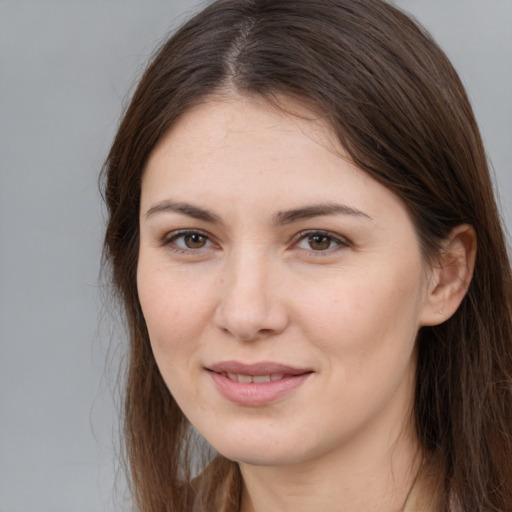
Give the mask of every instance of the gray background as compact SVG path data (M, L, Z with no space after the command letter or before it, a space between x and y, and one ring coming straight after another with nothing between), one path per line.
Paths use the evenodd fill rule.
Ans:
M116 447L117 363L122 353L121 337L108 315L103 319L99 269L103 215L97 187L97 176L115 130L123 103L150 52L167 31L185 20L197 2L114 0L0 0L0 495L0 512L71 512L127 510L123 502L123 479L117 479L119 493L114 497ZM512 0L403 0L398 2L427 26L451 58L468 88L496 174L496 180L508 226L512 226L512 94Z

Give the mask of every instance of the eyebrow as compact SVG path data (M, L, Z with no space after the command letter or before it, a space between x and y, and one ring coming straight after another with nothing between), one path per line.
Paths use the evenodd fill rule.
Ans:
M364 218L369 220L373 220L371 217L362 211L346 205L328 202L329 203L323 203L311 205L289 210L279 212L274 215L273 222L276 225L284 225L293 223L298 221L321 216L338 215L340 214Z
M291 224L298 221L322 216L337 215L347 215L372 220L372 218L362 211L352 207L342 204L329 202L304 206L299 208L281 211L273 215L272 223L277 226ZM166 200L153 205L145 214L146 218L158 213L173 212L188 216L193 218L199 220L222 225L223 221L219 216L210 210L187 203L183 202L175 202Z
M158 203L150 208L148 210L145 215L147 218L157 213L169 212L173 212L188 216L198 220L219 224L223 224L219 216L214 213L210 210L182 202L174 202L166 200Z

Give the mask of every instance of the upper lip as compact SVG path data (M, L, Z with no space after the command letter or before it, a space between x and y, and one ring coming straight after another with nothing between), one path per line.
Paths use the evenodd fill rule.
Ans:
M292 375L299 375L313 371L309 369L293 367L288 365L267 361L247 364L236 361L223 361L208 366L208 369L217 373L229 373L247 375L258 376L275 374Z

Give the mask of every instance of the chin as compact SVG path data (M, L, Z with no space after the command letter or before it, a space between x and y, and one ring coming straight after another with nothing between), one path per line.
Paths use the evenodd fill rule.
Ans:
M251 450L229 450L219 453L230 460L241 464L270 467L275 466L286 466L295 464L301 461L301 458L295 453L284 454L286 453L275 453L269 449L266 453L259 450L249 449Z
M300 443L291 439L289 435L277 440L272 440L264 436L261 437L253 435L245 436L245 440L238 440L233 436L219 442L214 442L210 443L216 451L228 459L238 463L259 466L283 466L292 465L302 461L308 457L307 451L300 450ZM282 439L287 439L285 444Z

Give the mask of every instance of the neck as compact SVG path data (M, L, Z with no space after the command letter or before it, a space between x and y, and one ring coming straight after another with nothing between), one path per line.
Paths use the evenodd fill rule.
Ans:
M265 467L240 464L244 485L240 512L266 512L270 510L282 512L304 512L314 510L328 510L334 512L400 512L407 509L406 505L421 464L421 451L412 428L398 430L390 440L390 432L382 433L380 440L374 434L368 439L363 434L358 441L351 440L350 449L341 448L294 465Z

